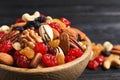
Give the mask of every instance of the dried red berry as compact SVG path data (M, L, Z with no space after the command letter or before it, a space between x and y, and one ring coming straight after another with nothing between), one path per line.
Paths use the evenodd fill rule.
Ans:
M22 55L18 52L20 51L15 51L14 55L13 56L14 60L16 61L18 57L18 56Z
M19 55L17 58L17 59L16 63L18 67L23 68L28 68L30 64L30 60L25 56L23 55Z
M63 17L60 19L65 25L66 23L66 26L70 26L71 22L67 19Z
M95 70L99 67L99 63L95 60L91 61L88 63L88 68Z
M0 52L5 52L5 53L9 51L13 48L12 46L12 42L8 40L3 41L0 45Z
M99 56L94 59L100 64L98 65L102 65L104 61L104 56L103 55L99 55Z
M35 53L40 53L45 54L47 51L47 47L44 43L40 42L36 43L36 44L34 48Z
M5 33L3 31L1 32L0 33L0 40L4 35Z
M66 57L65 55L65 61L66 63L69 62L73 61L75 58L75 56L71 56L67 55Z
M46 16L44 14L40 13L40 16Z
M44 54L42 57L42 61L46 66L50 66L49 67L58 65L58 63L56 57L51 54Z
M59 23L55 22L51 22L49 25L53 28L55 29L60 33L61 32L60 25Z
M16 21L16 23L17 23L26 22L20 18L19 17Z
M73 56L78 57L82 56L83 52L80 48L73 48L68 51L68 55L69 55Z

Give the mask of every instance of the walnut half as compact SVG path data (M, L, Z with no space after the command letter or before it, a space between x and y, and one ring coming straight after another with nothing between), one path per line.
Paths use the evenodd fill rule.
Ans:
M21 43L23 47L29 46L30 48L34 48L36 42L42 42L42 40L41 36L37 35L39 34L37 33L33 30L29 29L25 30L24 30L21 35L20 38L20 43Z

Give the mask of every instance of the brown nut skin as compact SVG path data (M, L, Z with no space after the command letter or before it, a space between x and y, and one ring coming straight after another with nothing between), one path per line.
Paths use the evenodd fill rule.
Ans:
M85 33L84 33L78 29L73 27L70 28L75 32L77 33L75 34L79 34L81 38L81 40L84 40L86 36Z
M53 32L53 39L55 39L59 38L60 34L56 29L52 28Z
M69 48L70 50L70 38L68 34L64 32L62 34L61 32L60 39L60 44L59 45L63 51L66 56L68 53Z
M2 63L8 65L12 65L14 61L12 56L6 53L2 53L1 51L0 56L0 63Z
M39 64L41 59L42 55L41 53L37 53L33 59L32 60L30 64L30 67L36 68Z
M62 33L64 33L68 34L69 37L75 40L77 40L78 36L74 30L71 29L73 28L64 28L63 30L62 28Z
M81 40L85 40L86 35L81 31L80 30L76 28L70 27L71 28L66 28L62 29L62 33L63 32L67 33L70 37L71 38L75 40L79 39L78 38L78 35L80 35Z

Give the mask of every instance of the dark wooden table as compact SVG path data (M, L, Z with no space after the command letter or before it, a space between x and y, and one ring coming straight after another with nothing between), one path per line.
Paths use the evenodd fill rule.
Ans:
M6 24L9 25L13 23L14 23L15 19L21 17L22 14L26 12L31 13L31 14L35 11L37 10L46 15L50 15L50 16L59 18L61 17L65 17L69 19L72 23L71 25L74 27L78 28L87 34L91 41L98 43L102 43L105 41L109 41L113 43L114 44L120 44L120 1L118 0L40 0L42 1L36 0L18 0L10 1L12 0L6 1L5 0L3 1L1 0L0 5L0 25ZM102 68L98 68L96 71L90 70L86 68L82 75L77 79L80 80L120 80L120 69L116 69L104 70Z

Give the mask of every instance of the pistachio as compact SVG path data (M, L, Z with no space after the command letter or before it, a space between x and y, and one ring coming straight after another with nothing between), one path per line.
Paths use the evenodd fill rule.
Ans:
M53 31L51 27L48 25L44 24L40 26L42 27L39 28L39 33L42 37L44 41L52 41L53 39Z

